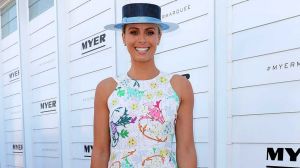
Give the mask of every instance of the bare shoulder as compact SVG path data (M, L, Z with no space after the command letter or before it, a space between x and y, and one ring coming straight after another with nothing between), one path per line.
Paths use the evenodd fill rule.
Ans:
M185 97L186 97L187 94L193 93L192 87L190 82L186 77L176 74L174 75L173 75L170 81L172 86L181 99Z
M96 95L99 94L100 94L105 97L107 97L112 93L115 88L117 84L117 83L112 77L108 77L108 78L101 80L98 84L96 90Z

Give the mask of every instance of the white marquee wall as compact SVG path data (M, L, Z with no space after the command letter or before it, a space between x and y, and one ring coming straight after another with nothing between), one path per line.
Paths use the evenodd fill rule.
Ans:
M234 0L230 1L196 0L136 0L131 2L154 2L161 6L163 20L179 23L180 29L174 33L164 34L156 55L156 63L161 70L171 73L188 74L194 90L195 101L194 116L194 131L198 160L198 167L204 168L225 167L221 159L227 160L227 168L281 166L300 167L300 153L297 161L290 161L288 151L300 152L300 126L299 99L297 99L300 90L298 77L300 68L299 52L300 42L299 26L300 4L297 0L280 1L276 0ZM128 54L121 40L121 34L104 30L104 25L120 20L122 6L130 1L73 0L61 1L56 0L52 8L30 21L27 16L28 10L22 1L17 1L19 25L18 31L1 40L1 82L0 95L2 100L0 104L0 148L5 149L0 151L0 168L15 167L45 168L62 167L82 168L89 167L93 140L93 102L96 85L101 80L109 76L125 74L130 64ZM282 162L278 154L273 161L267 149L275 151L283 149L284 155ZM223 59L226 71L222 72L216 67ZM226 32L223 37L216 33L219 27L224 27ZM229 108L220 109L216 108L219 102L224 102ZM223 142L223 138L227 141L225 148L219 148L218 144ZM220 4L225 12L220 14L216 10ZM224 93L219 94L220 85L225 87ZM216 45L219 40L225 41L223 46ZM219 54L223 47L227 52ZM215 18L224 19L222 23ZM225 81L218 80L221 75ZM221 132L229 133L223 137ZM224 118L218 117L227 114Z

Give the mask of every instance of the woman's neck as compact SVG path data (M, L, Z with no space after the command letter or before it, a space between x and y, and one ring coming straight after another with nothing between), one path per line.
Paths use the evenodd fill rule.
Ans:
M156 64L150 65L148 65L148 66L144 64L142 65L132 64L127 74L127 75L133 79L141 80L145 80L154 78L156 76L160 73L160 70L154 65Z

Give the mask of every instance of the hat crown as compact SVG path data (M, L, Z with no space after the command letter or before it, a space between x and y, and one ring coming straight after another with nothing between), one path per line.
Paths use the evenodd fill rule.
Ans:
M142 16L147 17L152 17L161 20L161 9L158 5L146 3L131 3L133 4L128 4L122 7L122 16L123 18L134 17L138 17Z

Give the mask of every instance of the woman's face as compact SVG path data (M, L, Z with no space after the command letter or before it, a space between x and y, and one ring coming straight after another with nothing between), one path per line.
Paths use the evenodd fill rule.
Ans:
M142 62L146 62L154 59L154 55L156 51L157 45L158 45L160 41L161 35L158 25L154 24L127 24L124 31L122 35L123 41L127 48L131 56L131 60L133 61Z

